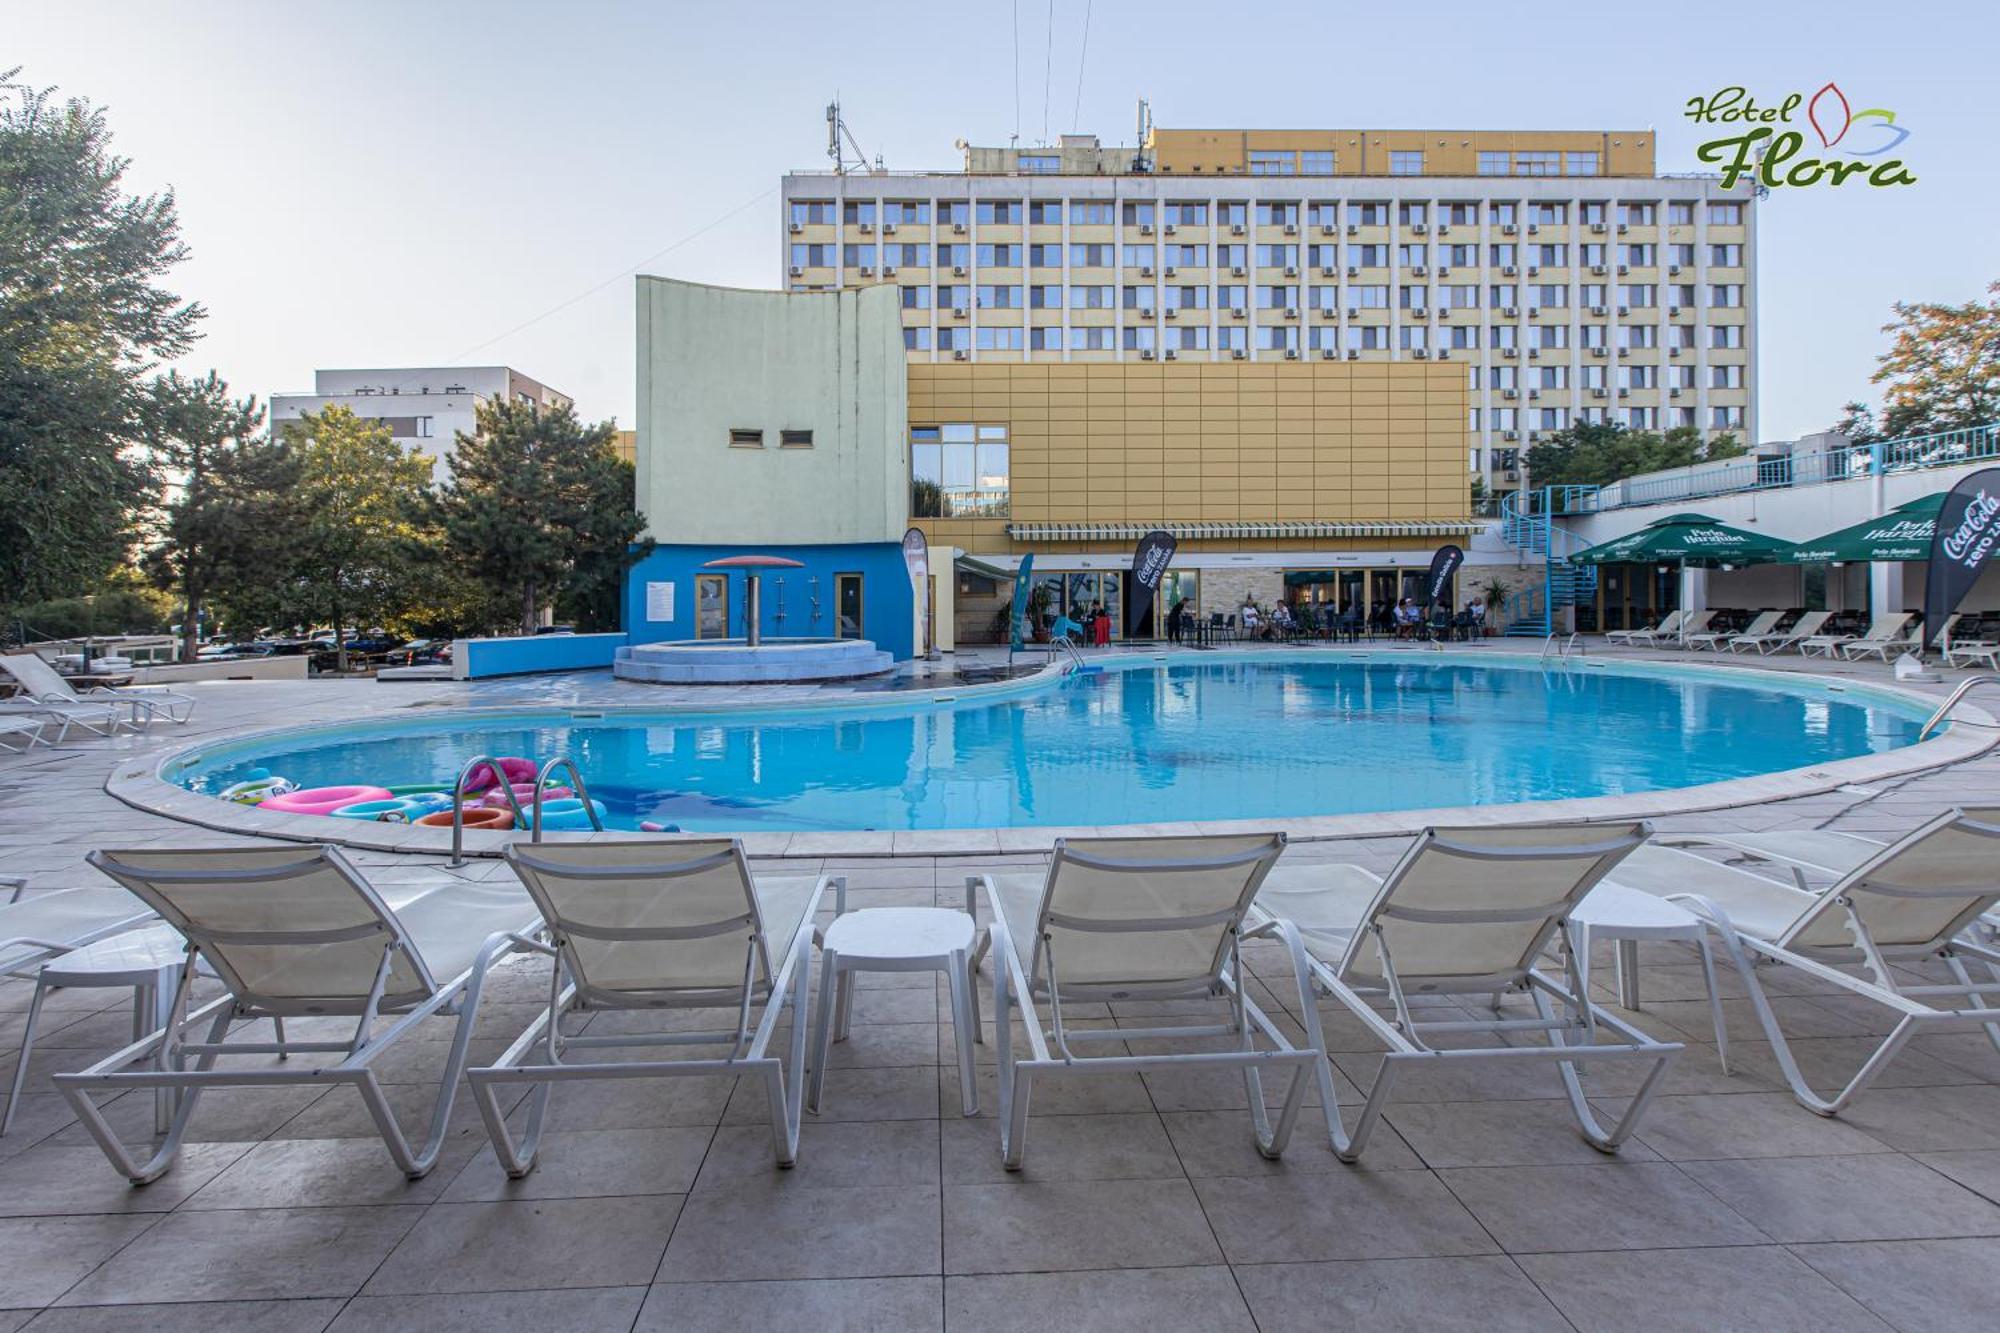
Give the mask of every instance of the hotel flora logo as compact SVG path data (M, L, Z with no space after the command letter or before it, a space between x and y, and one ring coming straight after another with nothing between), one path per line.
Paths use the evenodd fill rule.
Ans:
M1837 84L1829 81L1810 97L1791 91L1779 101L1761 104L1744 86L1732 86L1688 100L1683 114L1698 125L1727 127L1735 131L1702 143L1696 153L1701 162L1722 164L1722 185L1727 189L1746 179L1762 190L1819 185L1840 186L1856 180L1877 187L1915 185L1917 177L1896 153L1911 133L1897 122L1896 112L1879 106L1856 111ZM1808 132L1818 141L1809 147Z

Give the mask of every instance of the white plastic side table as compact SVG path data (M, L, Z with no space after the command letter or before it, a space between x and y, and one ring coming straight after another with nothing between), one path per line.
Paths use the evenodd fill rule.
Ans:
M1681 906L1650 893L1609 882L1600 882L1578 904L1570 918L1578 956L1579 974L1587 987L1592 941L1600 939L1614 940L1617 991L1621 1007L1634 1011L1640 1010L1638 947L1641 942L1676 940L1695 944L1701 958L1722 1071L1728 1073L1727 1034L1706 927L1700 919Z
M823 939L815 1035L815 1058L810 1076L809 1105L816 1113L819 1109L831 1043L849 1035L853 988L849 972L943 971L949 983L964 1115L977 1114L973 1046L980 1038L977 998L969 961L976 928L971 913L945 908L862 908L839 916L827 928Z

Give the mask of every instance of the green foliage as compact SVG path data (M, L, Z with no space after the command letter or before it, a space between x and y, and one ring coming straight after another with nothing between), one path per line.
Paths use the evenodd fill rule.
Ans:
M11 609L6 631L10 638L25 630L21 637L31 642L47 638L64 639L95 635L146 634L164 633L169 627L171 610L163 598L147 589L114 584L95 594L26 604Z
M2000 419L2000 281L1989 285L1986 300L1957 304L1925 302L1895 304L1896 319L1882 329L1894 336L1890 349L1880 356L1873 381L1885 386L1883 430L1890 438L1981 426Z
M129 544L131 519L150 483L145 466L127 452L136 441L142 378L158 361L181 354L193 343L204 310L157 285L185 255L173 194L127 196L122 185L127 161L112 154L104 113L82 100L56 101L51 90L13 85L16 69L0 75L16 94L0 108L0 590L0 597L35 601L81 594L123 561Z
M632 549L645 520L633 507L633 468L615 455L615 428L609 421L585 428L568 407L554 410L521 403L495 402L479 408L476 435L458 435L452 460L453 474L439 496L443 528L451 552L494 602L510 605L520 632L532 634L545 607L555 607L585 628L616 626L619 587L626 569L644 552Z
M1615 424L1583 423L1554 432L1532 446L1525 457L1529 480L1532 486L1603 485L1639 474L1741 456L1746 450L1734 435L1722 434L1704 442L1700 431L1693 427L1678 427L1662 435L1646 431L1634 431Z

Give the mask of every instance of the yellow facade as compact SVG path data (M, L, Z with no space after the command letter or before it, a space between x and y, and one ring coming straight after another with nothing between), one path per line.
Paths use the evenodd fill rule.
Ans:
M1594 176L1647 177L1654 175L1655 141L1651 131L1544 131L1155 129L1147 142L1154 171L1164 174L1249 174L1253 151L1334 153L1333 175L1385 176L1392 174L1391 152L1423 152L1421 175L1472 176L1479 174L1480 152L1546 152L1596 154ZM1298 174L1302 163L1294 161L1288 174Z
M1016 542L1007 536L1008 523L1084 523L1445 522L1466 520L1469 506L1465 464L1466 377L1456 366L1413 362L910 364L908 417L912 427L960 423L1007 427L1011 448L1009 517L915 520L934 544L993 554L1124 549L1131 541ZM1315 538L1292 541L1250 538L1183 541L1186 550L1378 549L1435 545L1434 538Z

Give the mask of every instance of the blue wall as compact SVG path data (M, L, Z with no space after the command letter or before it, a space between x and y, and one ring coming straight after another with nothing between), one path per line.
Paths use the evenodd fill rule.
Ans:
M623 602L623 622L631 644L695 638L695 574L726 573L729 578L730 637L743 637L745 600L743 570L705 571L699 567L714 559L750 554L774 555L801 561L804 568L768 570L761 572L761 632L768 637L832 637L835 633L835 573L863 574L863 636L900 661L912 657L914 590L899 542L782 546L658 546L628 573ZM647 583L670 582L674 585L674 619L666 621L647 620ZM813 578L817 577L818 619L812 617Z
M621 633L546 635L482 639L456 639L453 660L462 680L517 674L609 667L616 649L625 645L627 637Z

